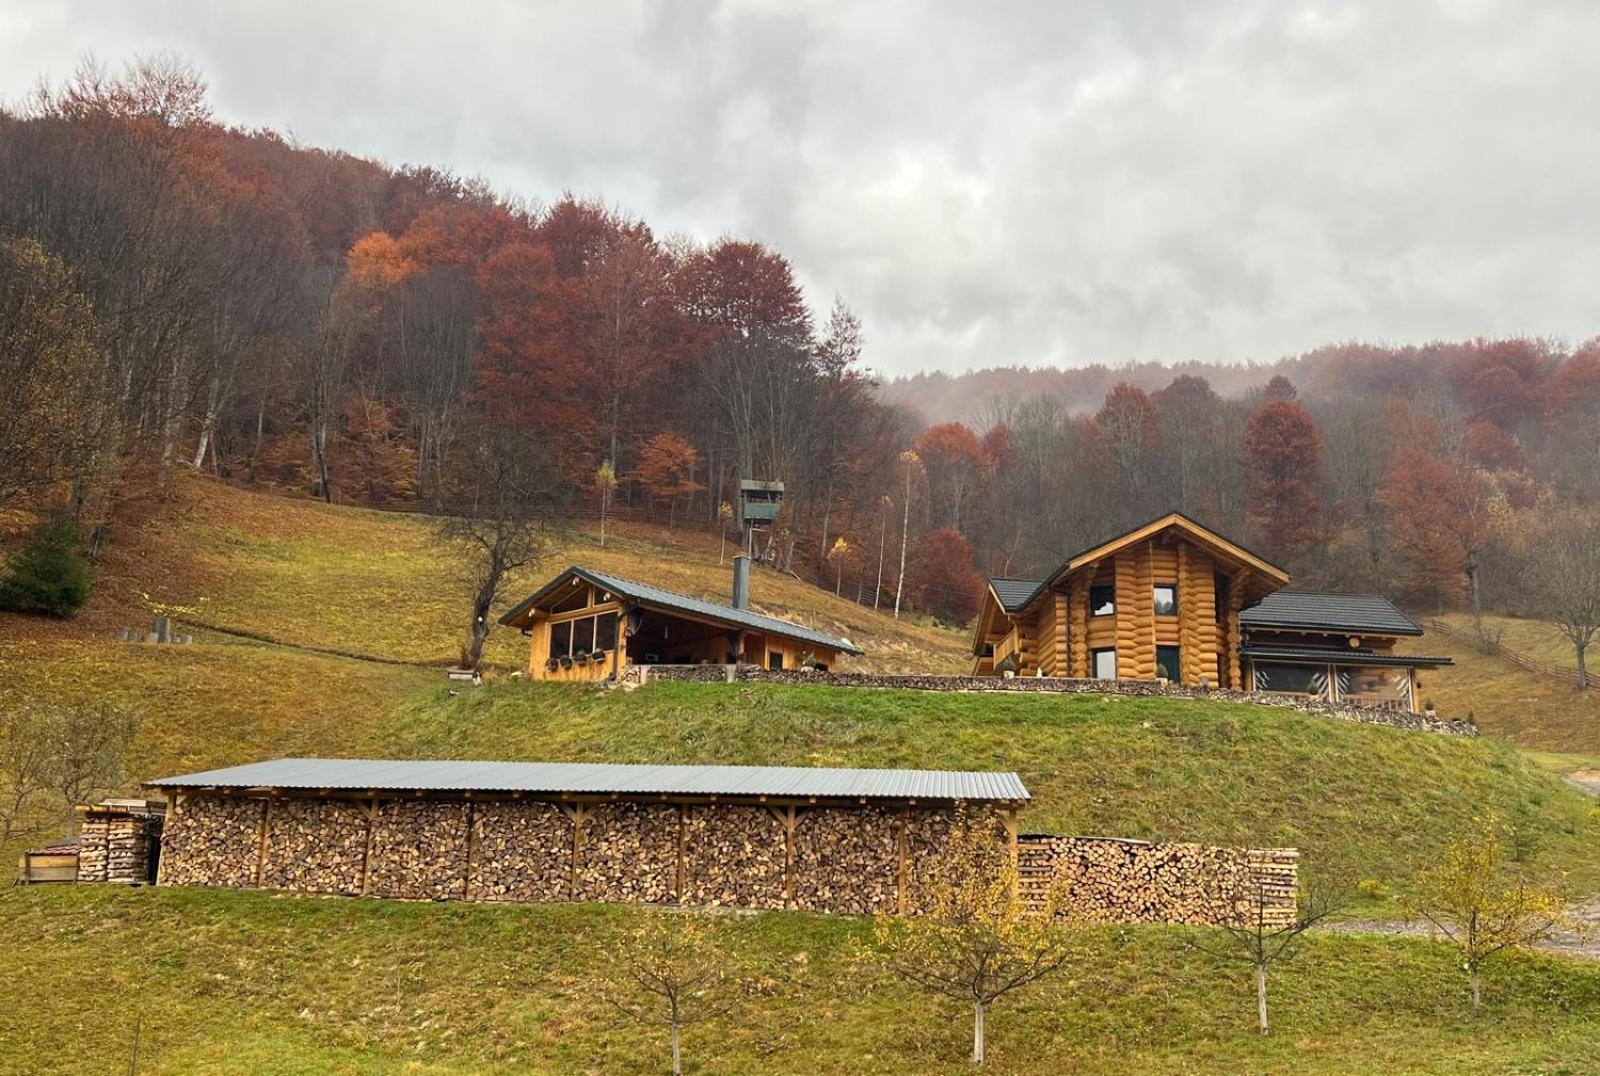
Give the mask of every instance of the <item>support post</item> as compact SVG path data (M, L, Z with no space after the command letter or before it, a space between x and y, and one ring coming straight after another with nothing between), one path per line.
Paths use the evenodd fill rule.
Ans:
M897 835L897 914L904 915L907 910L908 853L908 831L910 811L909 806L901 806Z
M462 885L462 900L471 900L470 890L472 869L475 852L475 803L469 799L467 806L467 817L466 856L463 870Z
M370 867L374 841L375 830L379 808L379 800L372 796L366 808L366 833L362 861L359 891L360 895L368 895L370 882Z
M265 857L268 843L268 831L271 802L270 798L263 798L263 805L258 830L258 839L257 858L254 874L254 887L258 889L262 887Z

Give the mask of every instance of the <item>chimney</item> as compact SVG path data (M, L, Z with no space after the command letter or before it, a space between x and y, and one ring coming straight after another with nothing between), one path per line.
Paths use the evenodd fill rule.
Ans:
M733 582L732 605L735 609L744 610L749 609L749 580L750 558L741 552L733 557Z

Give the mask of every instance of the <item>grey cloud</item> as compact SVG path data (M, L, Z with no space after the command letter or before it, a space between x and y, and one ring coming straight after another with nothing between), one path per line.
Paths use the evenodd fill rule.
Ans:
M1520 332L1581 338L1600 331L1592 295L1600 273L1600 214L1591 179L1600 167L1600 82L1591 74L1600 43L1600 7L1584 2L1354 0L1327 4L1245 0L968 4L671 0L622 4L283 2L272 5L0 0L0 95L18 97L40 73L65 74L86 49L110 61L167 46L206 68L220 115L397 163L427 162L485 176L505 191L547 200L570 188L634 210L662 232L759 237L789 255L819 311L839 292L864 315L872 364L890 373L1008 363L1269 358L1352 336L1394 341Z

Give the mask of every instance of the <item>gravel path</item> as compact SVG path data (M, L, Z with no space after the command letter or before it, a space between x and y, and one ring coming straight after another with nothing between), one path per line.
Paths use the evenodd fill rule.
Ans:
M1569 914L1574 921L1586 929L1579 931L1563 931L1536 947L1540 950L1600 961L1600 895L1578 902L1569 908ZM1424 922L1354 920L1340 920L1320 928L1329 932L1378 934L1421 937L1442 937L1437 930Z

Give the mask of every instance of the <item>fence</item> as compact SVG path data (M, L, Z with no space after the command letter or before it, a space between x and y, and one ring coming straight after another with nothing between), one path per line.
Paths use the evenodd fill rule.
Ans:
M1579 686L1577 670L1539 661L1474 632L1460 629L1435 618L1429 618L1428 625L1430 629L1462 642L1482 653L1497 657L1534 673L1560 681L1576 690Z

